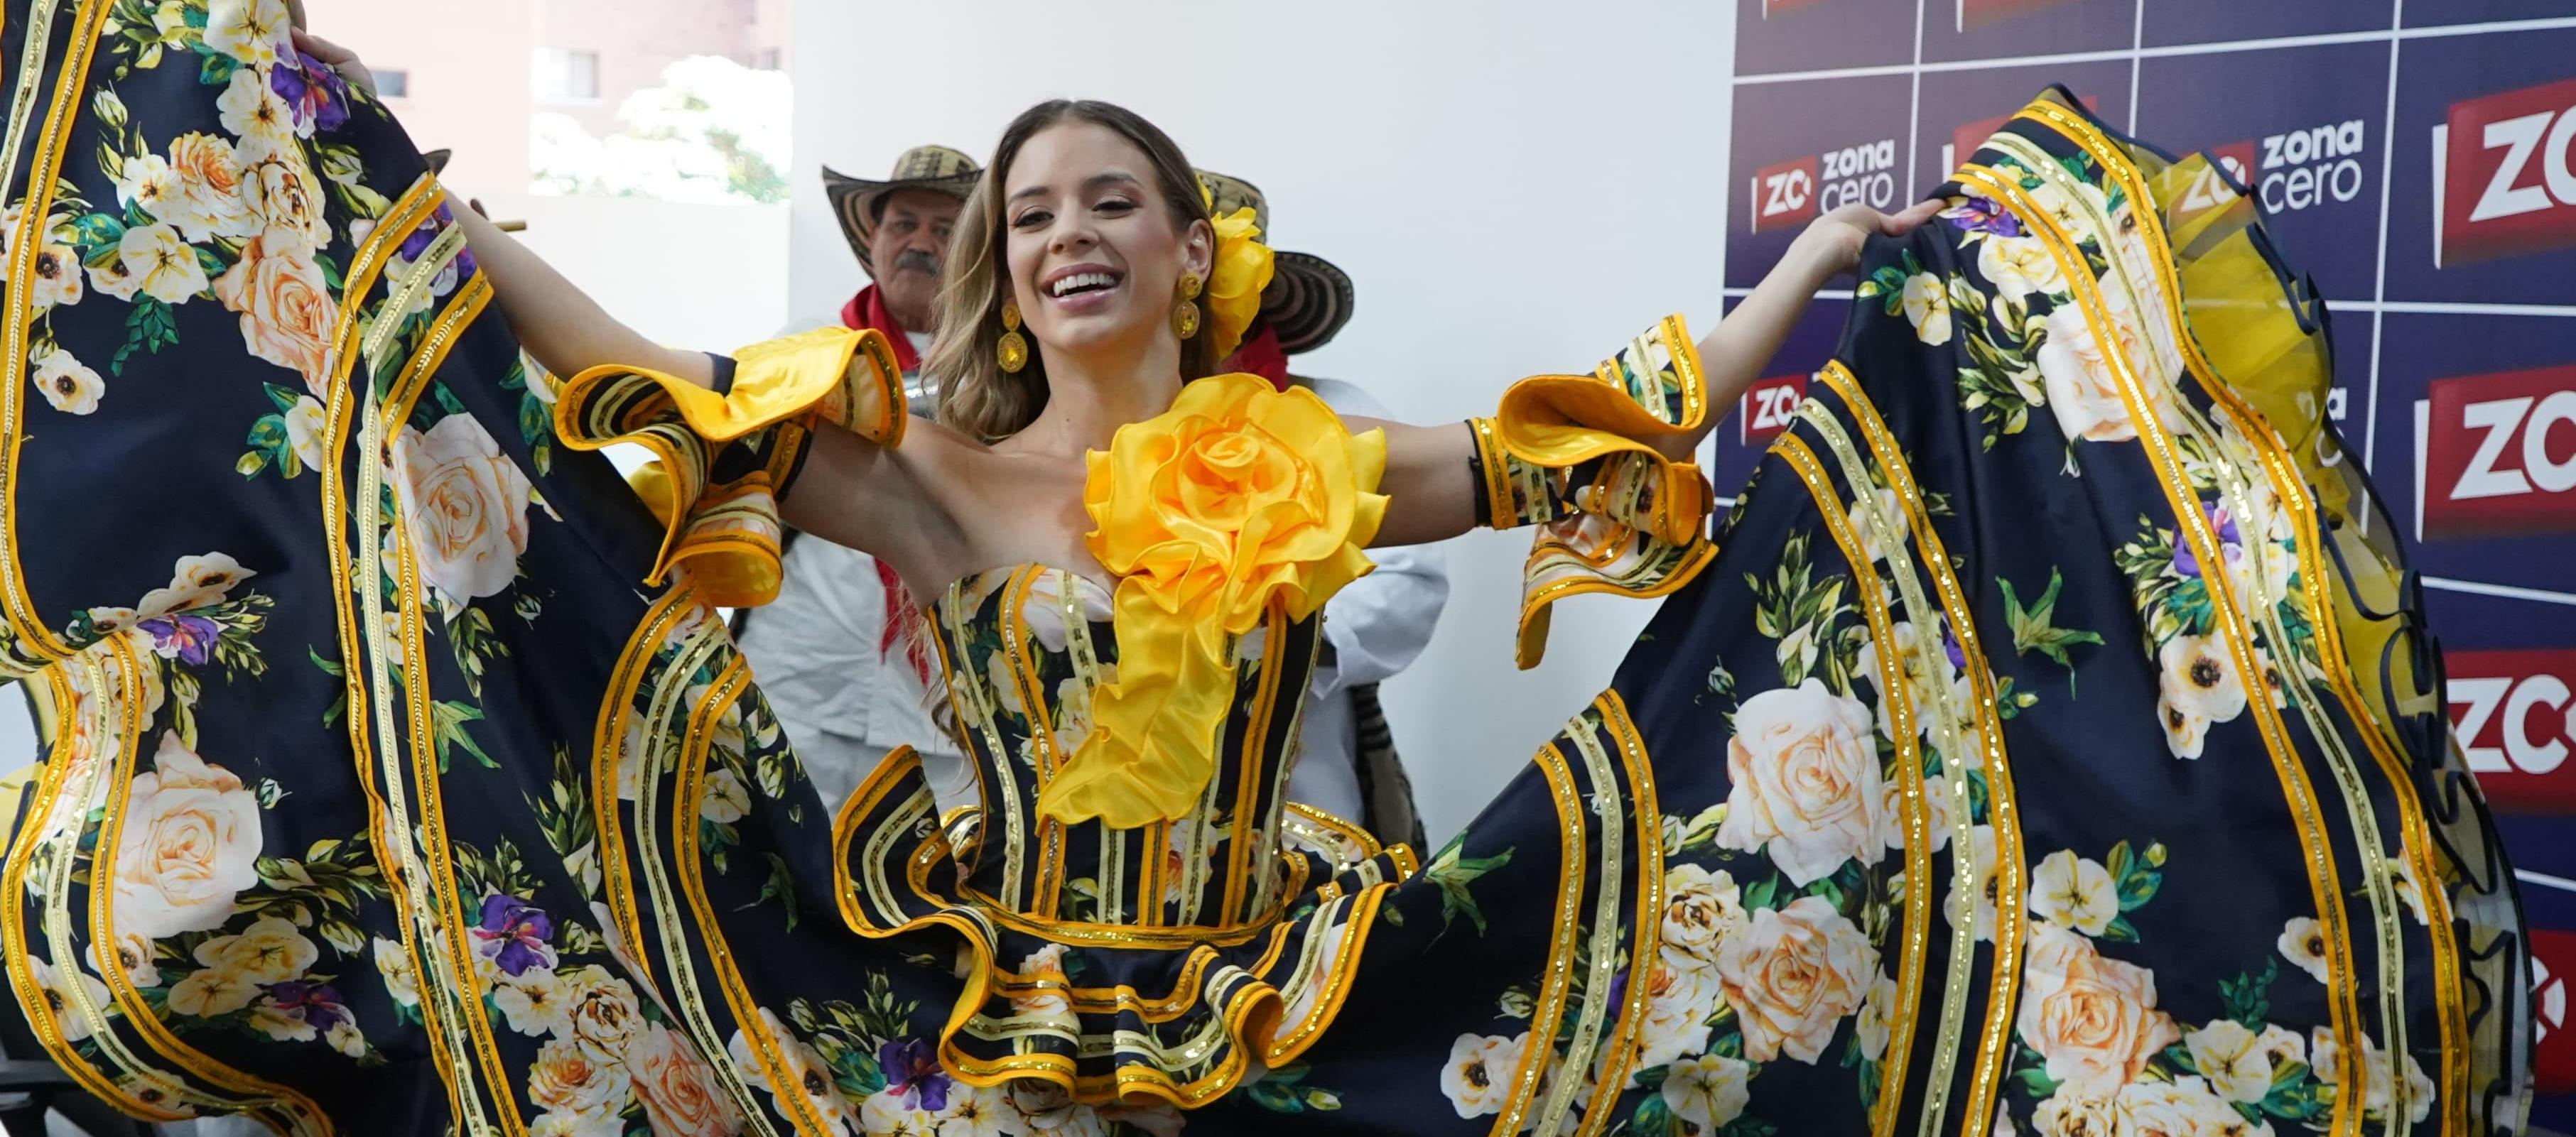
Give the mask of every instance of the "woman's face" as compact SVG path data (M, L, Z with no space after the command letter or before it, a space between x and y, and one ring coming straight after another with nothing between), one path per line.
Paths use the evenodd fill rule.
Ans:
M1065 122L1039 132L1023 146L1012 165L1005 187L1003 220L1010 287L1032 337L1049 353L1083 353L1112 347L1130 351L1155 336L1171 336L1170 316L1184 272L1206 277L1213 235L1204 221L1177 229L1156 180L1148 154L1109 128L1085 122Z

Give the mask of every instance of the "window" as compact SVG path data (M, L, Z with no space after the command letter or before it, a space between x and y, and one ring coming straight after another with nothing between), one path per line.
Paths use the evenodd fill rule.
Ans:
M773 47L756 50L752 56L752 67L759 70L776 71L783 69L783 49Z
M594 100L600 97L598 53L594 51L551 48L536 49L533 59L532 90L538 99L548 101L577 101Z
M376 69L374 73L378 96L385 98L408 98L408 72L404 69Z

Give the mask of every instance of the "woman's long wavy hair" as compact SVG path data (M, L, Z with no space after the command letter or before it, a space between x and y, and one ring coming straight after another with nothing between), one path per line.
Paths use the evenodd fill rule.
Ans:
M1195 171L1172 138L1136 113L1107 102L1056 100L1030 107L1008 124L995 154L965 204L952 240L946 279L941 291L935 343L923 369L939 380L938 418L945 424L987 442L1013 435L1033 422L1048 402L1049 390L1043 354L1033 342L1026 366L1016 374L1001 371L995 351L1002 334L1001 307L1008 296L1005 201L1008 173L1025 144L1044 129L1065 122L1091 123L1115 131L1146 154L1176 230L1210 218ZM1181 377L1185 382L1212 374L1219 360L1213 357L1213 336L1201 335L1181 342Z

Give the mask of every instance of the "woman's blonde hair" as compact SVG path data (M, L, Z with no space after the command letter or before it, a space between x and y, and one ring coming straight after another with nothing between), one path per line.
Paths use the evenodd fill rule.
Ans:
M1211 219L1194 168L1167 134L1130 110L1106 102L1055 100L1033 106L1010 122L993 157L964 206L951 243L946 280L941 290L935 343L923 369L939 381L938 417L943 423L985 441L998 440L1027 427L1047 405L1048 389L1043 354L1032 347L1025 367L1015 374L1001 371L995 349L1002 334L1001 307L1008 294L1004 195L1009 171L1026 142L1045 129L1064 122L1090 123L1113 130L1146 153L1176 229ZM1213 336L1201 335L1181 342L1181 379L1188 381L1214 373Z

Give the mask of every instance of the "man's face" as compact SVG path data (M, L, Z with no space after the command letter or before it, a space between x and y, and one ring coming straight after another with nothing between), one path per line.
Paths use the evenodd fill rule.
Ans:
M872 235L870 249L878 283L891 311L908 322L919 318L925 323L938 287L952 229L963 203L954 196L929 190L901 190L888 196L882 215Z

